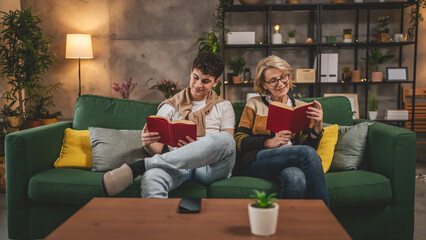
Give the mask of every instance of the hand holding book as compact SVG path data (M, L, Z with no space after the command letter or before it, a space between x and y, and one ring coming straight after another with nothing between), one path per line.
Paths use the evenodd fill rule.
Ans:
M314 124L313 128L316 133L321 133L321 132L323 128L323 112L321 104L318 101L314 100L314 103L316 107L308 107L308 111L306 113L308 118L312 120L313 120Z

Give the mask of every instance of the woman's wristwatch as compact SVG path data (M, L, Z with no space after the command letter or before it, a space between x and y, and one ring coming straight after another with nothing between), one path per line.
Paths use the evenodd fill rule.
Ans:
M315 129L313 128L311 128L311 132L314 136L319 137L321 136L324 131L324 129L321 130L320 133L316 133Z

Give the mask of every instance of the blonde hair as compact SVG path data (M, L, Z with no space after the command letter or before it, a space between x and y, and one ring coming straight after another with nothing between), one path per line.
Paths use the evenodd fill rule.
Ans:
M262 83L266 80L265 79L264 73L267 69L274 68L278 69L280 70L286 74L290 74L291 67L288 63L288 62L274 55L271 55L261 60L258 64L256 68L256 73L254 81L254 91L262 95L267 94L265 95L270 95L269 91L264 88ZM294 86L293 79L289 79L289 86L291 90Z

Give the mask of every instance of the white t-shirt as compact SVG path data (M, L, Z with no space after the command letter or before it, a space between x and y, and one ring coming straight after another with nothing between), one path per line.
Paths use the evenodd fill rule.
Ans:
M217 104L212 108L210 112L206 117L206 135L212 134L221 131L225 129L234 129L235 125L235 114L232 105L229 101L224 101ZM157 113L157 117L158 116L166 117L172 121L175 120L179 120L183 119L179 111L168 104L164 104ZM206 106L206 100L201 101L192 101L193 107L192 112L198 111ZM170 151L176 149L169 146ZM196 139L200 139L203 137L199 137Z

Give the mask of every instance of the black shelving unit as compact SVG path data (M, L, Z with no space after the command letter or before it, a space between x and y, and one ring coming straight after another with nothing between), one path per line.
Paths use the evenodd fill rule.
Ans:
M265 18L265 42L262 44L228 45L224 43L223 52L232 49L261 49L265 51L265 56L271 55L271 50L282 49L286 49L305 48L309 49L309 65L313 66L315 57L325 50L334 49L354 49L354 69L358 69L358 58L360 49L365 51L367 60L365 64L365 76L369 76L369 70L368 61L370 48L381 47L399 47L398 66L402 67L402 55L404 46L414 46L414 60L412 81L384 82L372 82L369 80L362 82L328 83L320 82L321 57L318 57L316 79L316 83L296 83L299 85L309 85L311 97L317 97L323 94L322 88L331 85L353 85L354 93L358 93L358 86L364 86L365 106L365 116L367 116L368 108L368 91L370 85L383 84L387 85L394 84L398 84L398 108L401 108L401 100L402 84L412 84L413 93L416 85L417 45L417 38L418 28L416 25L415 34L415 40L408 42L394 42L384 43L371 41L370 34L371 10L399 9L401 13L400 18L400 32L404 32L404 9L417 4L417 9L419 9L418 3L411 1L406 1L402 2L377 2L355 3L317 3L283 4L251 5L233 5L229 9L225 10L225 14L231 14L237 12L265 12ZM309 11L309 16L308 37L314 38L314 43L310 44L303 43L289 44L271 44L272 34L272 24L271 17L273 12L283 12L286 11ZM324 43L318 40L322 40L323 13L332 10L356 10L355 29L353 37L354 43ZM366 25L366 42L359 42L360 11L366 11L367 15ZM229 84L224 84L223 92L223 96L226 97L226 86L233 86L252 87L253 84ZM222 42L225 43L225 35L222 31ZM223 59L226 64L225 53ZM414 108L411 115L414 116ZM225 68L223 80L225 79ZM415 100L413 95L413 106Z

